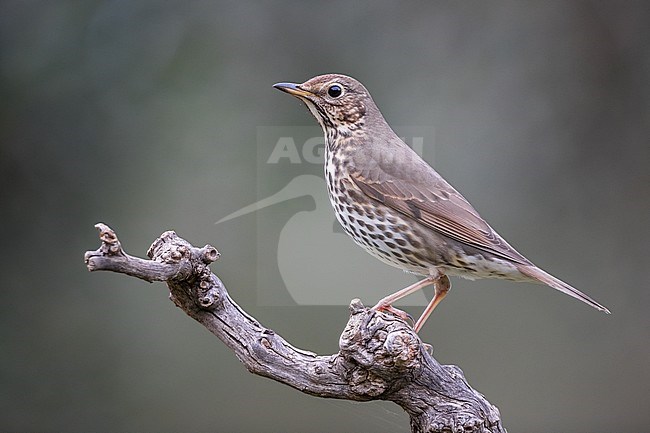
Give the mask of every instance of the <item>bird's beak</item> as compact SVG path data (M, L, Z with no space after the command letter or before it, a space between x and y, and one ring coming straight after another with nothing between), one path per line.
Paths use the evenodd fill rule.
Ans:
M273 85L273 87L289 94L298 97L307 97L314 96L313 93L300 88L298 84L292 83L280 82L282 83L277 83Z

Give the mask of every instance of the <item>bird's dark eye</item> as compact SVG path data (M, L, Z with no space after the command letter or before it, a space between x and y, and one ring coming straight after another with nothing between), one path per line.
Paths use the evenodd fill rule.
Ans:
M337 84L335 84L329 87L327 92L330 97L334 98L338 98L343 92L343 90L341 86Z

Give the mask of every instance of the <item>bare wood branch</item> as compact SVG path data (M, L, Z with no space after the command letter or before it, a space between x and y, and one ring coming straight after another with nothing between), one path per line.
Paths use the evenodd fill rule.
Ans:
M85 252L85 262L90 271L106 270L122 273L148 281L165 281L169 287L171 300L188 315L204 326L230 348L250 372L281 382L310 395L358 401L387 400L397 403L411 416L411 432L479 432L484 433L507 432L501 423L499 411L467 383L461 370L454 365L440 365L427 351L416 333L400 318L364 307L359 300L353 300L350 306L350 319L340 338L338 353L324 356L296 348L248 314L231 299L220 279L210 271L209 265L220 257L218 251L210 244L198 249L171 231L165 232L152 244L147 253L149 261L126 254L112 229L99 222L98 227L102 244L98 250Z

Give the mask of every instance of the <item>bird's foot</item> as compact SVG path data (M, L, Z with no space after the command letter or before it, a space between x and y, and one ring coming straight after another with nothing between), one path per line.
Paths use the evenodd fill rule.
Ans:
M415 322L412 316L408 313L402 310L396 308L391 305L384 305L378 304L371 309L377 311L381 311L390 313L398 317L407 322L410 322L413 327Z

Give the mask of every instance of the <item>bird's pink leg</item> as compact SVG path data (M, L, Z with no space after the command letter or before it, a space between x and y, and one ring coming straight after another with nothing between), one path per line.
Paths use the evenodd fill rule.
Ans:
M392 304L398 300L403 298L416 291L434 283L437 277L438 276L430 276L413 284L392 294L387 296L379 301L372 309L376 311L387 311L400 317L404 320L408 320L409 314L392 306Z
M373 310L380 310L409 295L416 291L434 283L437 277L429 276L407 287L400 290L381 299L373 308Z
M414 329L416 333L420 330L432 312L435 308L444 298L448 292L451 286L449 279L446 275L441 275L433 281L435 291L433 299L431 301L425 309L423 313L416 323Z

